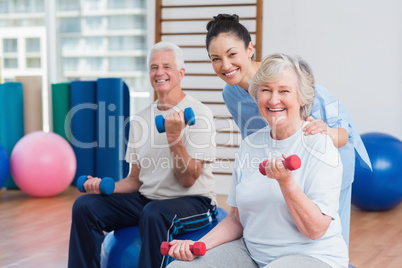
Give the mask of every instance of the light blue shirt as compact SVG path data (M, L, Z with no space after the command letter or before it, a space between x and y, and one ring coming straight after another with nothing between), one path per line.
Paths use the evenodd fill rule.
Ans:
M311 114L316 119L321 119L331 128L339 127L347 130L349 136L348 143L339 150L344 168L343 172L342 189L349 187L352 183L354 178L355 162L355 156L360 160L360 164L364 167L371 169L371 163L364 145L358 132L352 120L346 111L345 107L336 99L330 95L326 88L318 84L314 84L317 94ZM249 135L269 124L264 120L260 114L259 109L257 104L247 91L236 85L234 86L226 85L222 93L225 104L239 128L243 139Z

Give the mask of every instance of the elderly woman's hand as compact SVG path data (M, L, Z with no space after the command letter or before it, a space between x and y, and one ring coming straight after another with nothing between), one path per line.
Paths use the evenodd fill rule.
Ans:
M267 162L266 166L265 167L265 171L267 175L267 177L274 179L276 179L279 183L284 182L285 182L292 179L293 178L293 174L290 170L286 169L284 165L282 160L278 157L274 157L274 158ZM286 159L289 155L283 154L283 158Z
M196 256L190 251L190 245L194 245L194 241L188 240L174 240L169 243L171 247L170 246L169 252L169 256L173 257L178 260L185 261L189 261L193 260Z

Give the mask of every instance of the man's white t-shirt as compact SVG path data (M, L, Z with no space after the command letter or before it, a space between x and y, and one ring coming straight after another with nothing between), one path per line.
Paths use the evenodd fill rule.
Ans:
M206 106L197 100L187 94L180 103L166 111L160 111L157 107L158 101L156 101L131 119L129 141L126 154L126 161L130 163L139 165L141 167L139 178L142 183L139 192L148 198L159 200L175 198L186 196L204 196L210 198L212 204L216 204L215 187L215 181L212 172L211 164L216 158L215 129L212 111ZM200 160L204 162L200 176L192 187L186 188L182 187L178 181L173 168L174 161L183 161L180 159L172 159L167 139L166 133L159 133L156 128L155 123L155 117L159 115L165 116L175 111L183 110L190 106L194 112L196 121L194 125L185 127L182 131L182 139L187 152L191 158Z

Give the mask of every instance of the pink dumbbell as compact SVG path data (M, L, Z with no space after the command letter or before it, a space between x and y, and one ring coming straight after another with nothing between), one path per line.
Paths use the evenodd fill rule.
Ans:
M284 160L282 161L285 168L289 170L295 170L301 167L301 159L296 155L291 155ZM266 176L265 167L266 165L269 160L264 160L266 161L261 162L259 166L259 169L262 175Z
M196 242L192 245L189 245L190 249L190 250L193 254L197 256L201 256L205 255L206 251L206 247L205 243L201 242ZM170 246L169 242L162 242L160 249L162 255L163 255L167 256L170 248Z

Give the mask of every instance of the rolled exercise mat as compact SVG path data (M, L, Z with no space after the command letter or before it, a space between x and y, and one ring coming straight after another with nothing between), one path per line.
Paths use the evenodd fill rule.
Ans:
M127 131L125 126L129 117L129 93L127 85L119 78L101 78L97 80L97 102L98 106L97 113L97 138L98 146L96 152L96 176L101 177L112 177L116 182L127 175L129 166L125 159L126 144L125 140L127 139L126 135Z
M24 126L23 95L22 84L19 82L7 82L0 85L0 142L3 146L9 158L15 145L24 135ZM10 189L18 189L10 173L4 185L5 188Z
M70 142L68 133L70 133L70 118L68 118L69 111L70 107L70 85L69 81L64 83L56 83L51 85L52 91L52 102L53 132L58 134Z
M39 131L43 130L43 123L42 100L42 76L20 76L15 78L15 81L22 82L23 96L24 118L24 129L25 135L35 131Z
M96 89L97 81L72 81L70 94L71 100L71 107L70 111L71 119L71 143L76 155L77 163L77 169L73 184L77 185L78 178L82 175L96 175L95 165L96 157L96 149L97 145L96 140L96 130L97 132L96 123L97 110L96 97Z
M127 84L123 82L124 102L124 109L123 109L125 121L124 122L124 129L125 133L123 155L123 176L127 176L129 172L130 166L125 160L125 155L127 148L129 136L130 124L130 102L131 104L129 88Z

